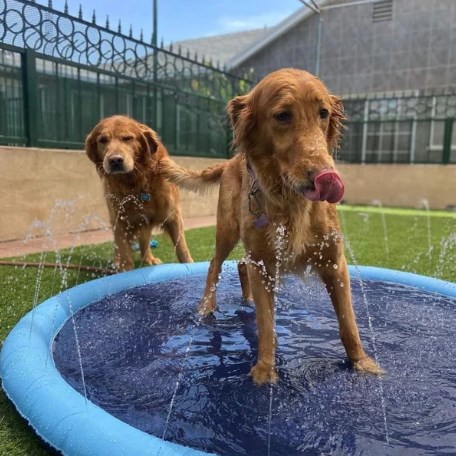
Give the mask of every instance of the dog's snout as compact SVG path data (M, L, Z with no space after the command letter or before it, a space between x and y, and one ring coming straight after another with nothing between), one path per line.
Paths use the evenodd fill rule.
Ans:
M105 163L106 163L105 168L106 172L110 174L123 173L128 171L127 169L125 157L115 152L114 154L106 156Z
M108 160L110 165L116 167L120 167L122 166L124 162L124 158L120 155L114 155L108 158L110 159Z

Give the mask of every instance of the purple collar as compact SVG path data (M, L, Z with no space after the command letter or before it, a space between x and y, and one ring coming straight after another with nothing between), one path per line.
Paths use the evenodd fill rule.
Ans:
M248 195L249 203L249 212L256 217L254 223L255 228L260 229L265 227L269 225L269 221L267 217L262 208L257 195L260 190L257 181L255 174L249 162L247 162L247 170L249 174L251 180L251 184L250 191Z

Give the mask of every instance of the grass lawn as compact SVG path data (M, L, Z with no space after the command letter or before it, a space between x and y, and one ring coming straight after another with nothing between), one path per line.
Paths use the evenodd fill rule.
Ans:
M347 258L349 263L384 267L418 273L456 282L456 218L454 214L437 213L428 217L425 212L404 212L392 210L381 211L369 208L359 208L341 207L339 211L343 232L347 242ZM2 342L19 319L35 305L67 288L96 277L92 274L68 270L62 272L51 269L0 266L0 338ZM0 391L0 455L17 456L33 456L56 454L40 440L17 413L2 391ZM105 267L109 265L112 252L112 244L104 244L96 246L85 246L66 251L30 255L16 260L69 263ZM195 261L209 260L214 249L215 229L211 227L187 231L187 241ZM165 262L175 262L173 247L169 241L160 235L156 237L160 244L154 253ZM231 258L240 258L244 253L239 245L232 253Z

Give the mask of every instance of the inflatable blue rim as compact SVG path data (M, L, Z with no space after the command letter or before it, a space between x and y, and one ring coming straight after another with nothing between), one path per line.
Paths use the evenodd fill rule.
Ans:
M52 354L53 340L67 320L80 309L107 296L138 286L207 273L208 262L188 264L169 264L143 268L94 280L67 290L47 300L23 317L6 338L0 357L0 373L4 390L19 412L30 424L41 438L66 455L79 456L127 455L196 456L209 455L207 453L162 440L139 430L119 420L86 399L69 385L61 376L55 365ZM400 284L456 298L456 284L410 273L365 266L350 267L351 279L372 280ZM235 268L237 262L229 261L224 263L224 268Z

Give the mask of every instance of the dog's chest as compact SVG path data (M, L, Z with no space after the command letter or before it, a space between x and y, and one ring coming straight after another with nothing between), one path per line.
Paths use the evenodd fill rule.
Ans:
M271 223L267 230L268 243L274 252L275 257L280 259L281 263L286 267L291 269L298 268L305 265L314 252L316 243L319 243L319 236L313 227L311 221L311 213L307 210L296 210L280 214L282 215Z
M282 263L290 268L304 262L309 254L309 245L312 240L312 233L301 230L296 231L294 230L286 230L284 237L281 233L277 233L273 245L274 249L276 252L276 257L280 259Z
M135 225L156 224L163 211L163 207L159 200L150 195L146 198L140 195L131 194L122 198L118 198L113 201L111 200L114 211L121 220L128 220L129 223Z

